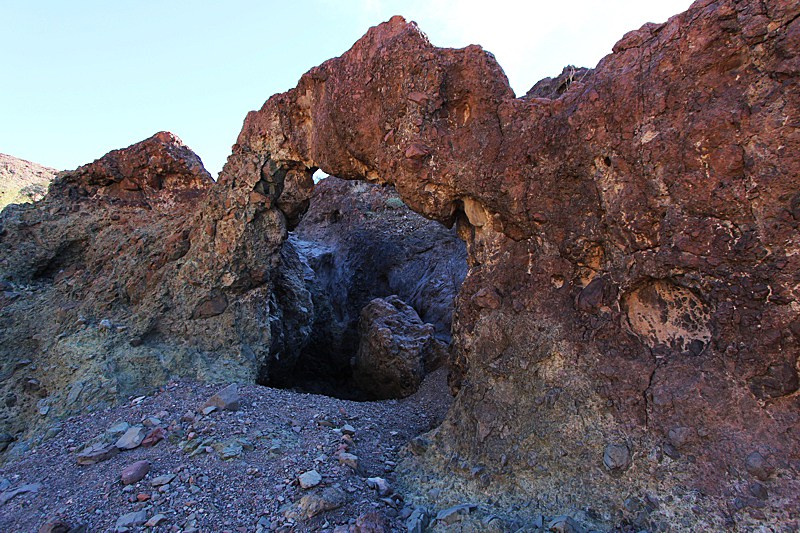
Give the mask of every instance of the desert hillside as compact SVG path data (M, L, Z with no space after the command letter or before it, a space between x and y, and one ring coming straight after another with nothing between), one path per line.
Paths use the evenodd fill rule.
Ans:
M54 169L46 167L7 155L0 153L0 210L10 203L18 203L31 202L42 199L45 195L50 182L54 179L58 171Z

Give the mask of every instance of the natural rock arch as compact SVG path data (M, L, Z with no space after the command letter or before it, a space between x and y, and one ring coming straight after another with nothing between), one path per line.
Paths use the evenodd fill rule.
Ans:
M415 25L397 17L372 29L344 55L309 71L292 91L270 98L260 111L250 113L209 203L219 209L202 211L203 221L224 213L221 201L233 198L240 204L226 208L250 220L269 219L280 228L271 199L252 194L262 182L264 191L283 182L291 207L307 198L310 172L318 167L335 176L393 184L409 207L444 224L456 223L469 248L470 272L460 292L454 324L455 360L451 368L453 389L461 391L447 421L431 435L423 469L478 467L473 491L489 485L517 496L522 486L562 495L558 509L567 512L566 500L613 511L617 520L637 518L610 495L645 489L654 482L666 493L687 485L714 497L699 505L710 523L733 519L717 506L732 471L746 480L745 457L761 449L776 463L787 465L798 452L787 432L798 421L797 384L798 316L793 278L798 269L795 175L799 166L798 141L797 127L783 119L798 112L796 10L788 1L766 2L766 11L725 2L701 2L663 25L650 24L625 36L585 81L575 81L557 99L515 98L493 56L474 45L461 50L435 49ZM690 306L704 322L683 321L697 339L643 327L656 324L661 293L674 295L662 324L680 321L680 305ZM242 221L206 239L210 248L246 242L255 225ZM248 278L250 265L239 256L225 264L236 280ZM771 490L792 492L791 482L773 479ZM624 448L634 460L603 462ZM649 294L649 319L636 310ZM269 250L258 260L268 264Z
M445 423L410 447L415 454L401 468L406 483L435 486L457 475L469 494L498 493L500 505L532 504L524 513L555 515L585 508L584 521L663 529L662 522L715 530L750 513L729 500L747 501L748 483L764 484L771 500L752 515L758 522L785 523L798 508L788 501L797 494L798 363L800 324L797 302L800 142L796 117L800 115L800 8L788 0L771 0L757 4L699 0L683 15L628 33L586 78L574 79L557 98L515 97L493 56L474 45L461 50L434 48L416 26L397 17L372 29L345 54L307 72L294 89L269 99L260 110L249 114L223 172L201 202L175 214L154 204L143 217L153 226L110 257L94 258L75 287L63 288L82 310L125 317L127 342L105 340L105 348L167 380L171 372L212 380L251 379L275 362L274 344L286 313L301 317L311 298L298 278L280 281L295 289L293 301L275 297L283 243L309 197L316 168L338 177L393 184L409 208L457 229L468 246L470 271L460 290L453 325L452 389L459 392ZM96 253L81 244L79 205L71 248L53 245L50 256L26 243L3 257L5 272L24 278L34 263ZM91 328L61 338L49 315L39 326L54 334L41 341L30 332L17 336L27 346L65 354L100 334ZM3 221L47 244L65 240L48 221L16 210ZM96 197L98 191L65 179L54 191ZM63 322L75 321L73 308L62 308ZM123 222L109 210L107 228Z

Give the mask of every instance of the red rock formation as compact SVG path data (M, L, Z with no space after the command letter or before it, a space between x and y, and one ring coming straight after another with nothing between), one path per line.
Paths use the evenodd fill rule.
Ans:
M800 200L800 123L800 4L787 0L753 3L699 0L685 13L627 34L585 79L573 81L558 98L515 98L495 58L477 46L456 50L434 48L416 26L398 17L372 29L345 54L307 72L294 90L270 98L259 111L250 113L226 166L203 205L170 230L191 244L171 262L149 261L149 272L126 277L125 293L139 314L132 327L143 343L186 356L190 348L209 360L238 361L251 373L270 354L271 320L280 304L272 292L282 241L310 198L312 172L318 167L338 177L392 183L409 207L447 225L457 223L459 235L467 242L471 268L459 294L453 328L455 360L451 370L456 402L443 426L412 447L420 455L403 467L406 484L441 484L447 494L496 494L500 505L524 505L524 514L550 516L584 510L578 520L600 527L628 522L640 530L718 530L733 524L796 524L800 448L795 433L800 421L797 372L800 337L798 295ZM115 260L117 276L140 271ZM311 299L297 279L297 301Z
M447 422L433 435L426 468L435 469L440 459L457 457L466 466L486 466L472 490L522 494L529 488L559 496L558 510L568 512L572 505L600 509L618 521L660 521L624 508L622 494L694 490L711 497L692 504L709 527L746 519L778 521L797 511L775 506L742 511L725 503L750 480L745 459L756 451L782 473L768 479L770 495L796 495L797 443L791 432L798 423L798 253L798 90L800 7L787 0L750 4L703 0L664 24L649 24L626 35L585 81L574 81L558 99L515 99L495 58L475 45L462 50L435 49L417 28L398 17L370 30L349 52L306 73L294 90L275 96L248 117L221 179L234 191L250 192L259 179L273 188L281 186L274 173L318 168L340 177L392 183L410 208L449 225L456 221L470 251L471 271L460 293L454 332L457 361L453 369L453 386L460 394ZM670 505L679 515L691 506Z
M206 171L199 157L193 152L176 136L168 132L160 132L151 137L127 148L112 151L94 162L65 175L63 182L81 187L84 191L91 188L93 194L117 203L121 201L133 205L154 207L164 210L185 209L204 196L213 181L210 174Z

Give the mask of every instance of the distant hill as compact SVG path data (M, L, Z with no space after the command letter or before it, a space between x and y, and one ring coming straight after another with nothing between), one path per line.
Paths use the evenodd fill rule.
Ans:
M58 171L53 169L0 153L0 211L8 204L31 202L41 199L47 192L49 183L54 179Z

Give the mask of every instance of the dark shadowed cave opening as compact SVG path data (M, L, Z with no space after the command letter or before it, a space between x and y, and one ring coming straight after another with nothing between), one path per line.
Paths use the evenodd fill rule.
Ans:
M361 312L373 299L396 295L415 310L422 322L432 325L433 337L442 353L447 353L455 297L467 271L465 243L456 237L455 230L416 214L403 204L393 187L328 177L317 183L308 211L283 245L281 267L275 285L270 315L277 318L270 324L273 343L269 365L260 372L258 382L264 385L355 400L376 399L374 394L366 393L354 378L353 367L359 349Z

